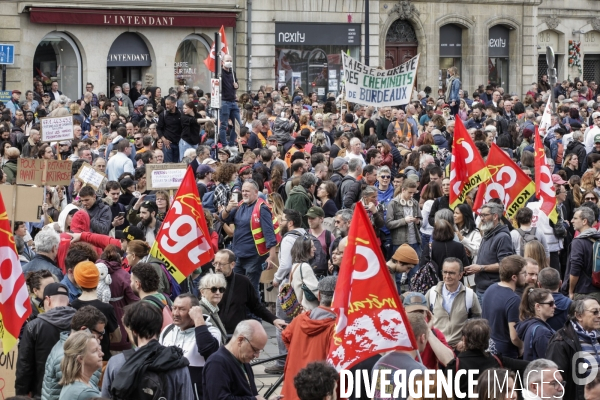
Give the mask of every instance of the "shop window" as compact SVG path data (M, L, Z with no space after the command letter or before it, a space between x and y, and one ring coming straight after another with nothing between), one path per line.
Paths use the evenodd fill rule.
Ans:
M77 99L81 97L82 93L82 78L81 55L75 43L68 35L58 32L54 32L44 37L36 49L33 61L33 75L43 82L45 91L50 91L52 82L58 82L59 90L66 96L71 99Z
M509 28L502 25L496 25L489 29L488 60L488 83L494 83L504 88L507 90L509 86L509 58L510 54L509 43Z
M438 88L443 90L447 97L450 93L446 93L447 89L447 80L448 76L447 69L453 66L457 68L459 77L461 76L462 43L463 29L461 26L454 24L448 24L440 27L440 45L439 50L440 54L439 65L439 83Z
M189 87L197 87L205 91L210 90L210 85L211 73L204 64L204 60L208 57L209 45L205 39L197 35L190 35L183 40L179 46L175 57L174 68L174 85L185 85Z
M600 54L585 54L583 62L583 79L587 81L592 81L600 82Z

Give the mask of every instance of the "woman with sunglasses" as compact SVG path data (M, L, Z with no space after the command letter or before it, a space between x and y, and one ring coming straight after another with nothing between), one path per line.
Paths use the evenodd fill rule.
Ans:
M216 273L210 272L200 279L199 289L201 297L200 300L200 306L202 309L204 315L208 315L213 325L217 327L221 333L221 345L225 345L227 338L227 332L219 316L219 310L218 303L222 300L226 287L227 283L222 273Z
M515 327L520 340L522 340L524 349L523 360L532 361L541 358L546 358L546 351L548 343L555 332L547 322L548 319L554 316L556 306L551 290L529 287L525 289L519 308L520 320Z
M299 303L300 303L305 311L311 311L319 306L318 295L318 281L312 268L307 262L313 258L316 250L315 246L309 236L305 235L296 239L291 249L292 263L292 269L290 275L290 284L293 288ZM313 298L308 298L311 296L306 293L312 293Z

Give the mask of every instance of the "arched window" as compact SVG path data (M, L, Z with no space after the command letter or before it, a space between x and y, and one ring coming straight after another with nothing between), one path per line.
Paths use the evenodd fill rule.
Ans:
M196 86L205 91L210 90L210 83L211 73L205 65L203 61L208 57L210 46L206 40L198 35L189 35L182 41L177 50L175 58L174 69L174 85L186 85L190 87Z
M50 91L52 82L58 82L58 90L71 99L76 99L81 97L82 93L82 67L81 56L78 48L74 41L67 34L60 32L52 32L44 37L38 46L35 53L33 61L33 74L43 82L45 91Z

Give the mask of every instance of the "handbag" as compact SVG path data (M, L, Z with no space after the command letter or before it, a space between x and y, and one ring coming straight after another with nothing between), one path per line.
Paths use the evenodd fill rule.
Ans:
M313 302L318 300L317 296L314 295L313 291L308 288L303 281L302 265L300 265L300 272L302 281L301 286L300 286L304 293L304 296L308 302Z
M286 317L293 318L302 312L303 308L299 302L293 288L290 283L286 283L282 285L278 294L278 297L282 311L288 316Z

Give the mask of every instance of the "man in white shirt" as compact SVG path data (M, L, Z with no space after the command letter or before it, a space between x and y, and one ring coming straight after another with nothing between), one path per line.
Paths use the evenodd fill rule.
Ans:
M362 162L363 169L366 165L366 163L362 154L362 144L359 138L352 138L350 141L350 152L347 153L346 157L345 157L348 162L353 159L360 159Z
M59 101L62 94L62 92L58 90L58 88L59 86L57 81L53 81L51 85L51 93L50 91L51 100L54 100Z
M589 127L586 131L584 135L584 142L587 154L591 153L594 147L594 139L597 134L600 134L600 112L596 112L592 113L592 117L594 125Z
M126 172L134 173L134 167L133 163L129 157L131 153L131 149L130 142L126 139L121 139L117 144L117 153L109 159L106 168L106 172L110 181L117 181L120 175Z

